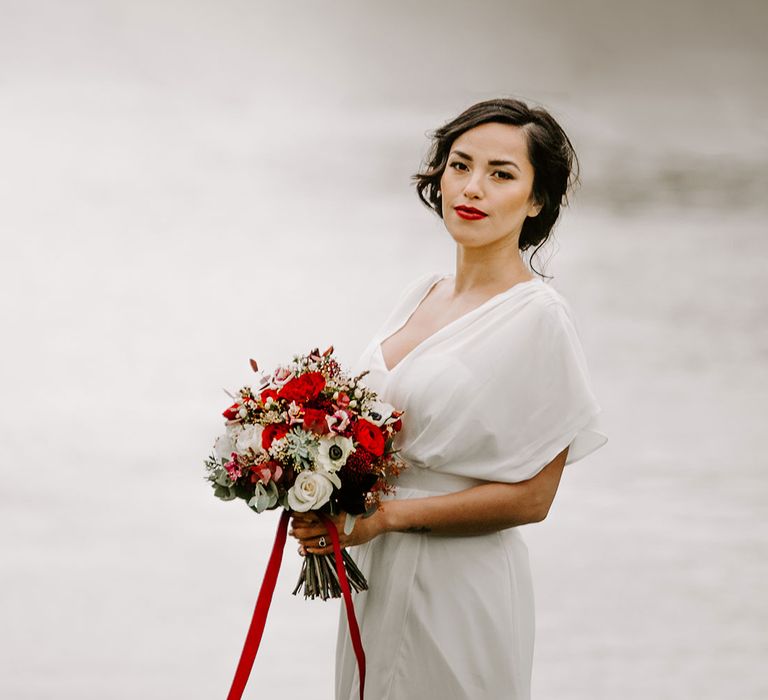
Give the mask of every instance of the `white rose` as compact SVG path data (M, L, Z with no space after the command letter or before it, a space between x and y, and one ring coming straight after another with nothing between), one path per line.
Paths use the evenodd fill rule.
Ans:
M250 449L257 454L261 449L263 426L259 424L248 424L243 427L236 439L236 447L239 454L246 455Z
M304 471L298 474L293 485L289 490L287 496L288 505L293 511L304 512L318 508L328 502L335 486L340 489L341 483L337 475L323 472Z
M345 464L348 456L354 450L354 443L350 438L338 435L332 437L320 437L314 456L319 467L327 472L334 473Z
M227 432L216 439L214 445L214 452L217 458L229 461L231 457L231 453L235 451L235 445L231 436Z
M394 410L393 406L387 403L379 401L372 401L367 412L363 417L367 420L376 425L379 426L383 425L391 415Z

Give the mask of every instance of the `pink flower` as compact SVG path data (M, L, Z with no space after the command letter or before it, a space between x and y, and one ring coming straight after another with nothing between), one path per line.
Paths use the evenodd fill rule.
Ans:
M329 427L331 431L338 433L345 431L350 421L350 416L345 410L337 410L333 415L327 418Z
M294 371L290 368L281 366L274 371L271 378L273 384L279 388L292 379L295 375Z
M236 481L242 474L241 468L235 459L233 459L228 462L224 464L224 469L225 468L229 476L232 481Z

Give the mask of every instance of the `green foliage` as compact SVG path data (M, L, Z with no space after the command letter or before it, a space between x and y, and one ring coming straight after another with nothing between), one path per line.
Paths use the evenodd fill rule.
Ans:
M289 448L289 453L295 465L298 470L311 470L314 464L313 453L317 446L318 442L317 437L313 434L298 427L295 427L284 436Z
M277 486L274 481L270 481L266 488L261 482L256 482L254 496L248 501L248 505L258 513L277 506L279 495Z
M235 489L231 487L227 487L219 484L214 484L214 495L224 501L228 501L232 500L236 498L236 494Z

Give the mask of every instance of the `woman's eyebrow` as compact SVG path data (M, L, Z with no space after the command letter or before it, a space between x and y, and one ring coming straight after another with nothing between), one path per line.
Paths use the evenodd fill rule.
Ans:
M492 166L505 165L510 165L514 167L521 172L520 168L514 161L500 160L491 160L487 163ZM473 160L471 156L463 152L458 150L454 150L453 153L458 156L462 158L471 162Z

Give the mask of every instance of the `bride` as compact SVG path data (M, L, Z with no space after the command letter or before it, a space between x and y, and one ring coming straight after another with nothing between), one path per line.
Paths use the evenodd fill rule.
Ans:
M534 598L527 549L519 526L544 520L550 509L565 467L607 442L596 423L600 409L591 389L587 367L568 302L529 267L521 254L546 242L566 200L576 160L570 140L548 111L506 98L477 103L435 131L425 169L414 177L419 198L442 219L456 249L454 274L431 272L411 281L352 369L353 373L369 370L365 380L387 402L406 412L394 446L409 465L398 480L396 494L370 517L357 519L349 534L344 534L345 513L335 516L342 546L348 547L371 586L354 599L367 659L366 691L370 700L414 700L428 696L448 700L529 699L534 645ZM335 700L357 698L359 679L342 606L338 623ZM301 553L333 553L324 528L313 513L293 513L291 534L298 539Z

